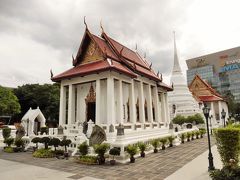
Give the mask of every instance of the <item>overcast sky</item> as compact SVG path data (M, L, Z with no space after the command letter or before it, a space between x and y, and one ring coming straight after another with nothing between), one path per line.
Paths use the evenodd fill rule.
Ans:
M169 83L169 77L172 69L173 61L173 30L176 30L176 38L179 58L183 71L187 69L185 61L187 59L222 50L238 46L240 45L240 25L239 21L240 13L239 9L240 5L240 1L236 0L157 0L121 0L117 1L113 0L27 0L22 1L18 0L0 0L0 85L14 87L25 84L34 83L51 83L50 76L50 68L55 75L72 67L72 54L76 55L79 46L85 29L83 22L83 17L86 16L87 23L91 32L100 36L101 31L99 25L101 19L106 33L113 38L130 48L134 49L137 42L140 55L146 52L148 60L152 62L155 70L159 70L163 75L165 82Z

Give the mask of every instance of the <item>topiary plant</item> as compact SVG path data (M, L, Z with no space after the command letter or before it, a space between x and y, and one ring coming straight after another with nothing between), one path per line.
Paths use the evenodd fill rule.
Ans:
M199 139L200 131L196 131L195 133L196 135L196 139Z
M206 132L206 129L199 129L201 138L203 138L203 136Z
M101 144L97 144L93 146L95 147L93 147L96 154L98 154L99 165L100 164L104 164L105 162L105 158L104 156L107 151L110 147L110 145L105 143Z
M185 144L184 143L184 142L186 135L187 134L183 133L180 135L181 141L181 143Z
M175 138L174 136L169 136L168 139L169 143L169 147L173 147L173 142Z
M11 129L8 127L4 128L3 127L2 132L3 138L6 139L10 137L11 133Z
M49 145L54 146L56 152L56 148L60 145L61 140L60 142L60 139L56 138L51 138L53 139L50 139Z
M40 134L42 135L45 134L43 133L48 134L49 130L47 126L45 127L41 127L40 130Z
M63 139L60 143L60 145L65 147L65 152L67 152L67 147L71 144L71 140L69 139Z
M191 136L191 140L194 140L195 132L196 131L192 131L191 134L192 138Z
M187 141L189 142L192 135L192 133L191 132L187 132L186 137L187 135Z
M12 147L10 146L14 143L14 139L12 138L8 138L4 140L4 142L8 147Z
M140 153L141 157L145 157L145 152L147 145L143 142L139 142L137 145L139 149L141 152Z
M162 146L162 150L165 150L166 146L166 144L168 141L168 139L166 138L162 138L158 141L160 141Z
M20 138L15 139L15 142L14 142L17 147L23 147L24 145L24 141Z
M135 161L134 155L137 154L138 150L137 146L135 145L128 145L126 149L127 152L130 156L130 163L134 163Z
M38 143L41 143L41 138L39 137L35 137L30 141L36 144L36 149L38 149Z
M155 139L150 142L151 144L154 148L154 153L157 153L158 151L158 149L157 149L159 146L159 140L157 139Z
M84 142L78 146L79 151L82 156L84 156L88 154L89 147L87 143L87 141Z
M41 139L41 143L43 143L45 147L45 149L48 149L49 141L50 143L50 138L48 137L44 137L42 138Z
M114 159L110 160L110 164L113 165L115 165L116 161L115 162L114 156L119 156L120 154L120 149L115 147L111 149L110 148L109 154L113 156L113 158Z

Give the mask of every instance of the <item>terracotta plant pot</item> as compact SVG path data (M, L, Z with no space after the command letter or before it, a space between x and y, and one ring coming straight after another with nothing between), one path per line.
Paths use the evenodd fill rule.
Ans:
M159 151L156 149L154 149L154 153L157 153Z
M141 157L145 157L145 152L141 152Z
M130 163L135 163L135 158L134 157L130 157Z
M116 161L114 160L110 160L110 165L115 165L116 163Z

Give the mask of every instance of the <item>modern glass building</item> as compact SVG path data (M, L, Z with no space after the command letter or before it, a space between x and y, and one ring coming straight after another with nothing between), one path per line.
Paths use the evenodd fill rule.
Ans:
M237 102L240 102L240 47L230 49L210 54L186 60L187 66L188 66L187 75L187 80L188 84L190 84L196 74L200 75L202 79L206 80L209 84L221 94L223 95L227 92L231 92Z

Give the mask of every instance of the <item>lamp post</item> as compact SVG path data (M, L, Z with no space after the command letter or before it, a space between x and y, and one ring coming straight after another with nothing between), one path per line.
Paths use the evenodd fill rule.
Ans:
M212 130L212 123L211 119L214 117L212 116L213 115L209 116L210 124L211 131L211 135L213 135Z
M225 122L226 113L223 108L221 113L224 125L225 128L225 125L226 127Z
M214 170L215 168L213 162L213 158L211 150L211 145L209 131L208 121L210 109L206 104L204 104L203 111L204 115L206 119L207 127L208 143L209 152L208 156L209 164L208 170L211 171L209 170Z
M27 135L28 137L29 125L29 119L27 119Z

